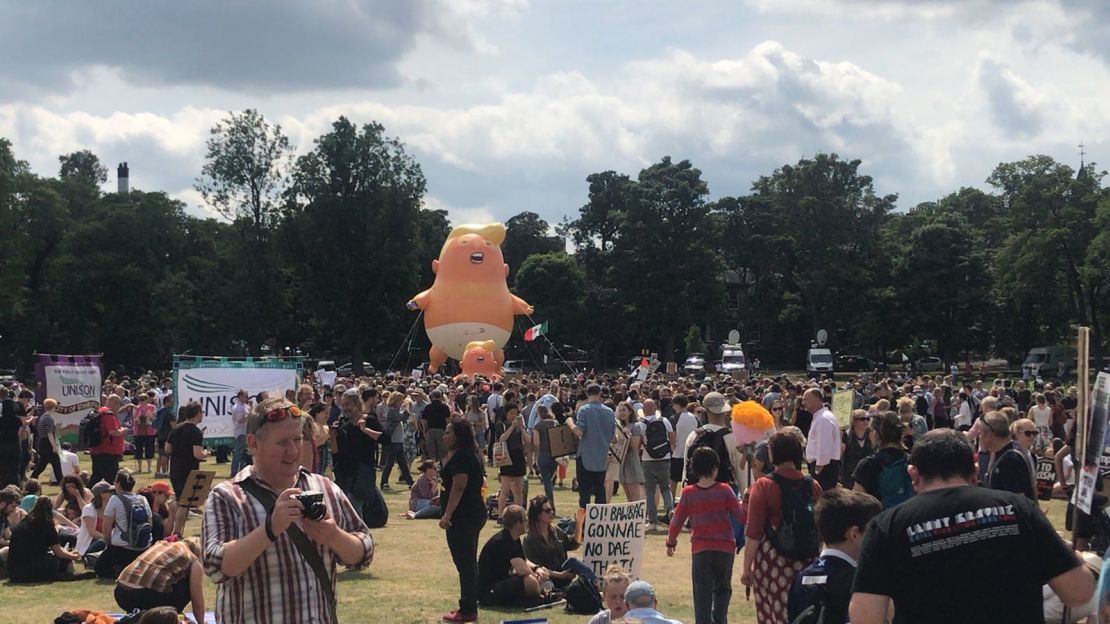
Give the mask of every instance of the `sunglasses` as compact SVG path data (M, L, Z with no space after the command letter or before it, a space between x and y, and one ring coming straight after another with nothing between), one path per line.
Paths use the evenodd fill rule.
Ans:
M263 416L256 430L260 429L266 424L280 422L290 417L297 418L304 416L304 412L295 406L285 408L279 408L268 411Z
M864 422L870 421L870 417L858 417L854 418L855 421Z
M1019 432L1027 437L1032 438L1038 435L1038 431L1034 431L1027 430Z

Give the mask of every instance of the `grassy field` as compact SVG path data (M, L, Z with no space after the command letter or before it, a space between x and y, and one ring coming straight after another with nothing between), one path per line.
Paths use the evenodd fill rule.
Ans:
M407 509L407 493L401 485L386 494L392 517L387 527L372 531L378 548L373 564L365 570L340 572L338 586L339 622L418 624L439 622L442 614L456 607L458 591L457 575L450 559L443 533L433 520L409 521L398 515ZM34 585L0 584L0 603L3 607L3 621L12 624L39 624L51 622L65 609L83 607L109 611L118 609L113 598L114 583L104 580L83 580L74 582ZM655 586L660 600L659 611L689 624L693 622L691 598L689 545L686 538L681 538L675 558L666 557L663 531L647 534L643 577ZM746 601L744 589L740 581L739 557L733 580L734 593L730 609L730 620L734 622L754 622L754 604ZM568 614L558 608L529 615L548 618L549 622L583 624L588 618ZM480 621L486 623L523 617L520 613L490 609L481 611ZM567 490L556 489L557 507L563 511L576 508L577 494L569 490L569 477ZM1055 526L1062 530L1065 504L1061 501L1052 501L1045 507ZM214 607L216 587L206 580L205 595L209 610ZM542 485L534 476L529 482L529 494L542 493ZM191 519L186 532L200 534L200 519ZM489 521L482 535L483 542L497 530L497 525ZM226 464L214 467L222 473L227 469ZM57 488L48 488L46 493L54 495ZM491 477L496 473L489 467Z

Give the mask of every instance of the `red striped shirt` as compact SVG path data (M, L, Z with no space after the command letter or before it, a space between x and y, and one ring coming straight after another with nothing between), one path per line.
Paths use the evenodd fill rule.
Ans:
M667 544L670 548L677 544L677 537L686 521L690 519L691 529L691 552L713 551L735 552L736 542L732 527L729 521L730 514L738 522L742 522L741 511L737 496L727 484L719 483L705 489L695 484L684 487L669 528Z

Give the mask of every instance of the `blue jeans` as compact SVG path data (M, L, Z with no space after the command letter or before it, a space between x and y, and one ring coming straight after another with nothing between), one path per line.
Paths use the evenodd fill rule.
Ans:
M442 511L439 505L433 504L430 499L417 499L415 506L416 508L414 516L414 519L440 518L442 515Z
M244 466L244 455L246 448L246 434L236 436L235 444L233 450L232 459L230 469L230 476L234 477Z
M598 580L591 567L576 558L568 557L563 564L560 571L570 571L581 577L595 587L597 586Z
M557 467L557 463L555 459L549 455L537 455L537 463L539 470L539 474L544 490L545 494L554 507L555 500L553 491L554 483L554 477Z

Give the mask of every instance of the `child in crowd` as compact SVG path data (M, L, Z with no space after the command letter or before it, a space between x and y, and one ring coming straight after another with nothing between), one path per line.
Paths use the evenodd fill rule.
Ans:
M795 577L788 597L788 621L793 622L847 622L851 590L866 526L871 519L882 511L882 502L868 494L839 488L825 492L816 504L814 515L820 539L826 546L817 559Z
M419 469L421 473L410 489L409 510L404 514L407 519L437 519L443 514L439 505L439 488L436 462L427 460L420 464Z
M24 482L23 491L23 496L20 504L20 508L29 513L32 509L41 493L41 487L39 481L34 478L29 478Z
M729 518L739 523L744 521L736 494L728 485L716 481L719 464L718 454L711 448L703 447L695 450L691 459L691 470L697 482L683 488L681 498L670 524L666 546L668 556L673 556L677 543L677 537L686 521L690 519L692 556L691 567L695 620L696 624L723 624L726 620L732 591L731 582L736 549L736 539Z

